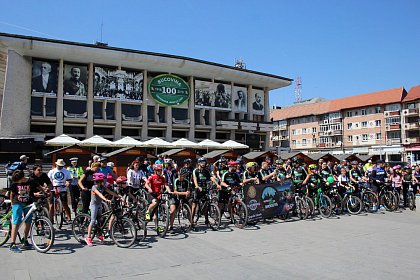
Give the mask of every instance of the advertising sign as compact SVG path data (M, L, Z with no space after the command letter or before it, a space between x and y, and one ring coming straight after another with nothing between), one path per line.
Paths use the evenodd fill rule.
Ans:
M286 180L283 182L278 182L256 185L246 185L243 187L244 193L244 201L247 206L248 210L248 216L250 222L255 222L262 219L267 219L282 215L286 211L290 208L288 199L287 198L287 194L290 189L292 185L291 180Z
M156 102L165 106L173 106L180 105L189 99L190 89L188 83L179 77L171 74L165 74L154 77L150 82L148 89L149 89L149 93Z

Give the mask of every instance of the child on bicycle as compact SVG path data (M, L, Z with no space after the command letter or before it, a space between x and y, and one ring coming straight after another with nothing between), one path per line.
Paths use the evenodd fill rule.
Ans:
M151 175L146 182L146 189L147 189L150 196L151 203L148 207L148 209L145 214L145 216L146 220L150 221L151 219L150 213L152 212L157 205L158 201L159 200L160 200L163 189L165 187L168 192L169 193L170 193L170 189L169 188L166 184L166 182L165 178L162 173L163 168L163 164L154 164L153 168L155 173Z
M106 175L98 172L93 174L93 178L94 184L91 191L91 200L89 208L91 212L91 219L90 223L88 227L88 234L85 241L89 247L93 246L91 237L92 233L92 228L94 225L98 216L102 215L102 201L106 201L108 203L112 202L104 197L104 193L107 189L106 190L104 180Z
M181 200L186 200L188 196L189 197L191 189L190 182L186 179L189 175L189 170L183 167L180 171L179 176L178 178L174 180L173 191L171 192L172 196L169 201L170 207L170 227L169 229L172 234L173 232L173 225L175 218L176 211L180 204Z

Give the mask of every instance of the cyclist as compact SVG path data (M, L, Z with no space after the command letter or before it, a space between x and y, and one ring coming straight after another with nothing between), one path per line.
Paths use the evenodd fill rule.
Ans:
M52 192L53 192L50 198L49 212L50 216L51 222L54 222L54 197L55 188L59 193L60 199L65 212L67 217L67 221L71 221L71 215L69 207L67 201L67 188L72 180L72 176L68 170L63 167L66 165L63 159L59 159L55 162L56 167L49 171L48 176L52 183L53 188Z
M334 178L330 168L329 167L326 162L323 162L320 169L319 174L321 176L323 183L324 187L325 185L328 189L333 182L334 181L330 178Z
M104 193L106 190L104 181L106 177L103 173L98 172L93 174L94 185L92 186L90 207L89 208L91 212L91 219L90 223L88 227L88 233L85 239L86 244L90 247L92 247L92 237L91 239L92 227L95 225L97 217L102 214L102 201L106 201L108 203L112 202L104 197ZM103 242L103 236L102 238L98 237Z
M149 193L151 203L148 207L148 209L145 214L145 216L146 220L150 221L152 219L151 218L150 214L157 205L158 201L159 200L160 200L163 189L164 187L170 194L170 189L167 187L165 178L162 173L163 168L162 164L154 164L153 169L154 167L154 174L151 175L147 180L145 185Z
M117 177L113 170L109 165L108 167L108 159L104 157L101 157L99 160L99 161L101 165L98 172L103 173L105 177L104 178L104 182L106 183L108 175L110 174L114 180L117 178Z
M109 172L106 176L106 180L105 178L107 188L108 187L113 187L113 186L115 183L116 175L114 176L111 174L113 173L115 174L114 168L115 164L112 162L108 162L107 165L112 171L113 172Z
M199 201L205 197L207 189L207 184L212 181L220 188L216 181L207 168L207 159L203 157L198 159L198 166L193 172L193 179L194 187L193 192L192 215L192 229L196 231L194 223L194 217L197 205ZM209 224L208 218L207 209L203 209L205 216L205 224Z
M292 172L292 175L294 187L295 192L298 192L302 190L302 186L305 186L309 196L313 197L313 195L317 193L316 192L321 182L322 177L318 174L319 172L318 166L315 164L310 164L308 168L309 168L309 171L306 177L302 182L301 179L301 171L299 171L299 166L295 168Z
M34 180L37 184L41 186L46 193L48 193L51 186L51 181L46 173L42 172L42 166L38 164L36 164L33 166L33 170L31 176L30 174L30 179Z
M225 208L224 206L228 204L232 188L238 187L242 186L241 180L239 175L236 172L238 167L238 163L235 161L229 161L228 164L229 168L228 172L224 173L220 184L221 188L219 188L218 195L219 210L220 209L221 209L222 215Z
M80 198L80 190L78 185L78 181L84 173L82 166L78 166L78 157L74 157L70 159L71 165L67 169L71 174L73 179L72 180L69 187L70 192L71 202L72 209L75 215L77 215L77 208L78 202Z
M350 192L350 193L354 191L356 185L351 184L351 176L349 177L345 168L343 168L341 169L341 173L338 177L338 181L339 189L343 190L342 191L342 193L346 192Z
M39 194L44 193L44 190L33 180L29 178L25 177L23 170L15 170L12 175L12 183L10 187L10 198L12 205L12 224L11 241L10 250L16 253L20 252L20 249L15 243L19 227L22 222L22 218L24 214L26 215L30 208L24 208L32 203L34 198ZM29 233L30 227L32 220L32 215L25 221L24 230L23 248L27 249L31 247L27 239Z
M127 172L127 176L126 181L129 188L128 189L129 193L131 194L130 197L137 191L139 190L139 188L143 186L147 180L146 176L142 170L140 168L140 163L138 160L134 160L130 165L130 166Z
M246 165L246 170L243 174L243 179L242 181L244 185L247 184L259 184L258 176L258 172L256 171L257 165L257 163L255 162L248 162Z
M258 173L258 178L261 184L262 183L271 183L275 180L277 173L276 175L276 171L274 171L270 172L269 168L270 168L269 164L267 161L263 161L262 164L260 171Z
M184 168L179 172L179 177L174 180L172 195L169 201L170 209L170 227L169 229L171 233L175 233L173 231L173 226L175 218L176 211L180 204L180 203L182 199L184 203L188 203L187 198L191 192L191 188L190 183L187 179L187 177L189 174L188 169Z
M309 175L314 174L312 169L312 173L306 172L302 166L301 165L302 161L298 158L294 158L292 161L293 167L292 165L291 173L291 177L293 182L292 191L292 192L298 190L302 187L302 184L308 183L303 181L307 181Z
M93 162L88 170L88 167L85 172L81 177L78 182L78 184L81 190L81 198L83 207L81 212L87 214L88 212L91 199L91 191L93 184L94 186L93 176L99 169L101 165L99 162Z
M417 193L419 189L420 183L420 165L416 165L413 171L413 186L412 184L414 194L418 194Z
M275 170L277 175L276 176L277 181L278 181L282 182L288 178L290 178L290 174L288 174L288 173L284 167L283 162L281 159L279 159L275 161L275 165L276 169Z
M411 183L412 185L413 183L413 177L412 172L410 168L406 166L406 167L403 168L402 178L403 180L402 188L403 196L404 207L407 207L407 194Z
M174 180L178 177L178 173L176 169L177 168L174 168L172 159L165 159L165 167L163 171L163 176L164 174L167 183L169 187L173 187Z

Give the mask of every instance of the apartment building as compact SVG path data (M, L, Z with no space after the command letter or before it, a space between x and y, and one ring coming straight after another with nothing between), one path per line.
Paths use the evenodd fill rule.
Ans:
M368 154L375 154L383 156L386 161L420 161L418 153L420 149L419 126L419 116L420 86L414 87L408 92L403 87L383 91L370 93L327 101L300 105L298 104L281 109L272 110L271 115L274 121L274 129L272 133L272 146L280 150L300 151L305 153L328 152L335 154L345 153Z

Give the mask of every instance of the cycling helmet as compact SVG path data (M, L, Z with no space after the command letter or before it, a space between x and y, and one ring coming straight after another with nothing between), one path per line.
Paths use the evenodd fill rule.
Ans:
M186 164L191 164L192 162L193 161L189 158L185 159L183 163Z
M186 168L182 168L179 173L179 176L185 177L189 175L190 173L190 171Z
M282 165L284 163L283 160L279 159L278 158L275 162L276 165Z
M154 164L153 167L154 170L162 170L163 168L162 164Z
M257 165L256 164L255 162L249 162L247 163L246 164L246 168L251 168Z
M354 165L358 165L358 162L356 161L352 161L351 164Z
M98 173L94 173L93 176L93 181L103 181L105 179L105 175L103 173L97 172Z
M228 164L229 167L234 167L238 166L238 163L235 161L229 161Z
M315 164L311 164L307 167L311 170L315 170L317 167L317 165Z
M112 168L114 168L114 163L112 162L108 162L107 165L108 166Z
M401 165L397 165L393 167L394 170L401 169Z
M204 157L202 157L198 159L198 163L204 163L202 162L207 163L207 159Z
M302 160L296 157L292 159L292 162L297 164L301 164L302 162Z
M116 180L116 182L117 184L122 183L127 181L127 178L124 176L119 176Z
M172 159L168 158L163 161L168 164L172 164L173 163Z

